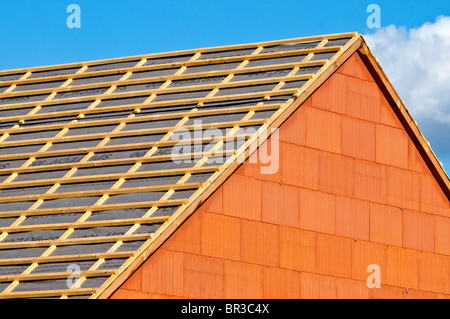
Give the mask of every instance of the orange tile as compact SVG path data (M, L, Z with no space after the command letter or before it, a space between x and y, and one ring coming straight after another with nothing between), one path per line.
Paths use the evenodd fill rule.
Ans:
M370 216L369 211L369 202L355 199L354 198L337 196L336 199L336 224L335 229L336 235L354 238L354 239L369 240L369 220Z
M374 80L364 63L358 54L359 53L355 53L335 72L350 76L360 79L368 81L374 82Z
M383 95L381 95L380 104L380 108L381 114L380 123L389 126L403 129L403 126L392 108L389 103Z
M438 255L430 253L421 253L419 261L419 289L432 292L450 294L450 256L446 256Z
M161 247L163 249L183 252L200 253L201 241L201 231L202 227L201 225L202 215L205 213L201 211L196 211L177 229Z
M380 90L376 83L359 79L352 77L347 77L347 115L361 119L379 123L381 115L380 108L381 91Z
M246 263L230 261L225 261L224 272L224 299L259 299L263 297L263 271L264 267L257 265Z
M223 189L224 188L220 187L206 200L207 206L206 211L209 212L220 214L222 213L223 201L223 197L222 199L223 193Z
M420 174L412 171L410 171L388 166L386 167L387 179L387 192L388 204L394 206L419 211L420 207L420 183L421 181Z
M450 256L450 218L438 216L434 216L435 222L434 220L435 230L435 251L437 254L441 254L445 255Z
M403 247L411 249L414 249L423 251L434 252L435 228L433 215L413 211L409 210L404 210L403 215Z
M184 253L170 251L159 249L141 266L142 274L142 291L146 293L152 293L177 296L182 296L184 291L183 282L183 273Z
M224 294L224 284L223 280L224 276L224 261L221 259L206 257L197 255L187 254L184 259L183 268L183 284L184 290L183 296L187 298L223 298Z
M347 81L348 77L342 74L335 73L326 81L322 85L311 97L311 106L322 109L342 114L346 114L348 96L347 95Z
M439 297L438 298L439 295L435 293L424 291L412 289L408 289L408 292L404 294L406 300L407 299L438 299Z
M402 240L403 236L402 229L403 225L402 218L402 212L400 208L372 203L370 205L370 241L373 242L397 246L402 246Z
M320 178L318 169L319 156L319 152L308 148L286 143L281 143L281 149L283 156L281 156L281 171L282 183L292 185L317 189L319 186L319 178Z
M387 178L386 169L383 165L359 160L355 160L354 175L354 194L355 198L366 200L379 203L387 203Z
M342 124L341 115L311 107L307 107L306 110L306 146L317 149L337 153L341 153L341 144Z
M146 293L138 291L123 289L119 289L109 298L112 299L150 299L151 297Z
M337 290L336 283L336 278L329 276L304 272L301 272L301 293L302 299L336 299L337 296L336 291Z
M299 228L307 230L311 230L333 234L335 233L336 213L336 201L335 196L329 194L308 189L299 188Z
M317 236L317 265L318 273L340 277L351 278L352 272L352 245L353 239L318 233Z
M424 212L443 216L450 217L450 202L446 196L437 182L435 178L429 175L419 174L420 182L420 211Z
M371 122L345 116L342 116L342 154L348 156L375 162L375 124Z
M385 283L385 272L386 268L385 252L386 246L382 244L374 243L363 241L358 240L353 242L352 249L352 279L358 280L364 282L365 286L369 276L373 274L373 270L367 271L369 265L378 265L380 268L380 282L381 284Z
M252 173L252 177L262 180L267 181L281 182L280 162L280 158L283 154L281 150L281 144L278 139L272 137L280 135L278 130L269 138L265 141L258 147L257 151L250 156L246 163L253 166Z
M279 226L259 222L242 220L241 250L241 260L247 262L275 266L279 266L279 243L280 239L279 230Z
M142 268L138 268L122 285L120 289L122 289L134 291L142 291Z
M306 109L310 107L311 103L311 99L308 99L282 124L279 130L278 139L283 142L300 145L305 145L306 141Z
M223 185L223 214L243 218L257 220L261 220L261 181L245 176L232 174L229 178Z
M298 227L299 206L298 189L293 186L286 185L270 182L262 182L262 221L264 222L293 227Z
M399 129L379 124L376 127L376 162L380 163L394 166L407 169L408 167L408 146L409 138L407 134L403 129Z
M312 272L316 272L316 251L317 243L316 241L317 233L288 227L280 226L280 267L285 268Z
M319 152L317 157L316 170L319 177L319 187L316 189L326 192L332 193L338 195L353 196L354 188L354 159L341 155L324 152Z
M290 270L278 268L270 267L263 267L263 299L297 299L301 298L301 272Z
M239 260L240 256L241 230L241 220L237 218L215 214L209 213L205 213L202 218L201 241L201 253L204 255Z
M386 283L390 285L408 288L418 289L419 267L419 252L417 251L392 246L386 247Z
M370 290L367 286L365 282L357 281L348 279L338 278L336 280L336 299L370 299Z
M369 290L371 300L372 299L405 299L405 288L391 286L382 284L380 288L374 288Z
M427 175L431 174L431 173L426 165L424 160L420 154L412 140L408 140L408 169L422 173L429 174Z

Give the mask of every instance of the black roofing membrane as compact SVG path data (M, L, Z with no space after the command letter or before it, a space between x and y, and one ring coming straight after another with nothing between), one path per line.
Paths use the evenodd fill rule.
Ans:
M6 142L24 140L30 140L44 138L50 138L61 132L61 128L56 130L46 130L31 132L22 133L10 134L7 139L5 139Z
M97 146L102 140L103 139L95 139L93 140L82 140L78 141L62 142L52 144L48 150L49 151L63 150L70 149L77 149Z
M92 212L92 214L85 221L97 221L112 220L119 219L140 218L143 216L149 211L150 207L148 208L135 208L115 210L99 211Z
M279 83L271 83L267 84L254 85L235 87L223 88L219 89L219 91L214 95L217 96L232 95L259 92L266 91L270 91Z
M239 66L242 62L240 61L238 62L220 63L212 64L198 65L194 65L188 66L186 70L182 73L184 74L188 74L204 72L218 71L225 70L230 70L234 69Z
M130 164L126 165L106 166L91 167L77 169L75 173L72 175L73 177L78 176L102 175L105 174L118 174L125 173L134 166L132 165L134 164Z
M150 82L148 83L144 83L125 85L121 85L116 88L113 93L132 92L136 91L151 90L155 90L161 87L161 85L165 82Z
M133 67L141 60L136 60L132 61L128 61L111 63L109 63L89 66L87 70L84 72L91 72L105 70L120 68L126 68Z
M286 44L271 46L264 47L260 52L260 54L273 52L288 51L304 49L309 49L317 47L317 45L322 41L313 41L311 42L304 42L292 44Z
M40 291L47 290L55 290L68 289L70 288L68 279L55 279L51 280L47 280L27 281L21 281L13 290L13 292ZM80 288L95 288L100 287L102 283L106 281L109 277L103 276L105 277L90 277L86 278L80 286Z
M74 206L72 207L79 206L88 206L93 205L102 197L100 196L88 196L90 197L85 197L65 198L45 200L39 207L39 209L64 208Z
M126 225L124 226L117 226L101 227L87 228L75 229L67 238L88 238L114 236L119 236L123 235L133 227L133 225Z
M351 38L351 37L347 38L343 38L333 39L329 39L327 42L324 46L325 47L335 46L342 45L342 46L346 44Z
M10 266L0 266L0 276L14 275L18 275L23 273L29 266L30 265L14 265ZM0 289L1 291L1 287Z
M42 166L55 165L62 164L75 163L80 161L87 155L85 154L78 154L74 155L65 155L49 157L41 157L37 158L32 162L30 166Z
M17 85L14 89L13 92L19 91L36 90L40 89L53 88L59 87L66 81L64 80L60 81L53 81L38 83L34 83Z
M56 189L54 193L67 192L77 192L93 190L102 190L111 188L115 183L117 181L111 180L107 181L103 181L76 183L66 183L62 184Z
M0 118L14 116L26 115L27 114L36 107L28 107L26 108L16 108L12 109L0 110Z
M173 75L180 68L168 68L166 69L150 70L146 71L134 72L132 74L128 79L132 79L147 78L164 76Z
M308 80L300 80L298 81L289 81L284 84L281 89L285 89L298 88L300 89L307 81Z
M175 80L171 82L171 83L168 87L170 88L175 87L194 86L210 84L219 83L223 81L226 77L227 76L210 76L208 77L197 78L189 79Z
M48 92L47 94L43 94L24 96L8 97L0 99L0 105L12 104L23 103L39 101L43 101L45 98L49 96Z
M163 137L167 134L147 134L143 135L132 136L118 137L114 137L109 140L106 145L108 146L115 145L127 144L144 143L160 141L162 137Z
M315 53L311 59L310 60L310 61L321 60L328 60L332 58L337 52L323 52L321 53Z
M122 105L135 104L139 104L145 101L149 96L145 95L146 96L127 97L123 98L107 99L102 100L99 105L95 106L98 107L115 106Z
M17 220L17 217L9 217L5 218L0 218L0 227L7 227L11 225L11 224Z
M248 81L256 79L270 78L277 77L283 77L288 75L292 70L292 68L288 69L274 70L267 71L264 71L247 73L235 74L230 81L230 82L243 81Z
M24 248L4 249L0 249L0 259L10 259L21 258L38 257L42 255L48 248L49 247L34 247L32 248Z
M77 115L73 115L71 116L66 116L53 118L43 119L38 119L26 120L25 123L21 124L20 123L20 127L29 127L42 125L55 124L64 124L72 121L77 119Z
M73 271L74 267L79 267L79 271L86 271L90 269L94 265L97 260L90 260L88 261L74 261L66 262L48 263L44 263L38 264L37 268L34 268L31 274L44 273L70 272Z
M186 121L184 125L194 125L196 124L201 125L210 123L229 122L235 122L240 121L246 114L247 116L247 112L242 112L244 113L228 113L215 115L199 116L191 117Z
M26 210L32 206L35 202L33 201L29 201L27 202L16 202L4 203L0 203L0 212L4 212L22 210Z
M55 223L71 223L75 222L80 218L81 218L84 213L80 212L81 213L63 213L55 214L37 215L27 216L25 220L20 224L21 226L32 225L50 224Z
M54 112L67 111L81 109L85 109L90 105L91 105L93 101L87 101L83 102L77 102L60 104L44 105L36 112L39 113L49 113Z
M16 168L21 166L28 160L26 159L17 159L19 160L14 160L0 161L0 169Z
M107 82L117 81L121 79L124 75L126 73L123 73L119 74L115 74L99 76L95 76L72 79L74 80L68 84L70 85L67 86L75 86L79 85L96 83Z
M36 71L32 72L30 76L26 79L35 78L55 76L61 75L74 74L79 70L80 70L80 67L75 67L73 68L58 69L43 71Z
M128 123L122 128L122 131L136 130L149 129L156 128L171 127L176 125L181 119L181 117L179 118L163 120L157 120L140 122Z
M105 243L87 244L75 245L61 246L57 246L56 249L49 255L51 256L74 255L100 253L105 253L116 243L112 242L113 243Z
M36 172L24 173L20 173L14 180L14 182L21 181L27 181L44 179L59 178L63 177L68 171L69 170L53 170L51 171Z
M16 188L12 188L0 189L0 197L19 196L28 195L43 194L48 191L51 187L51 185L47 185L47 186L24 187Z
M298 63L302 61L307 55L305 54L301 54L303 55L294 55L290 56L278 57L262 59L254 59L250 60L248 64L245 65L245 68L260 66L272 65L277 64L294 63Z
M0 75L0 82L3 81L17 80L21 78L25 73L19 73L15 74L12 74Z
M164 191L159 191L161 192L147 192L135 193L125 194L113 195L109 196L107 200L103 203L104 205L113 204L124 203L143 202L152 201L156 201L160 200L162 196L163 196L168 192Z
M30 231L13 233L9 233L6 237L2 242L6 243L11 242L39 241L44 240L56 240L62 236L66 230L46 230L42 231L38 230L36 231Z
M172 63L185 62L189 60L194 55L192 54L187 54L189 55L170 56L166 57L154 58L149 58L144 64L144 66L151 65L163 64Z
M105 133L110 132L117 128L118 124L114 124L110 125L100 125L81 127L73 128L69 128L69 130L63 135L66 136L81 135L99 133Z
M54 98L55 100L60 99L79 97L94 95L100 95L106 92L109 88L110 87L103 87L99 88L86 89L78 90L74 90L63 92L58 92Z
M224 51L210 52L202 53L198 59L199 60L210 59L227 57L238 56L249 55L253 53L256 49L256 47L254 48L245 49L229 50Z
M164 101L168 101L182 99L187 99L202 98L206 97L207 94L211 92L211 90L199 90L201 91L180 92L176 93L158 94L152 102Z

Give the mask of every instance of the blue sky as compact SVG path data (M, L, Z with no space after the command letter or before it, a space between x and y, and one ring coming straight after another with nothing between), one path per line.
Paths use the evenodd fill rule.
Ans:
M397 37L421 27L426 23L435 23L438 16L450 16L450 0L425 1L421 0L372 1L356 0L335 1L311 0L307 1L297 0L272 1L256 0L227 0L217 1L193 0L189 1L101 0L39 0L0 1L0 27L3 35L0 44L0 70L54 64L204 47L263 41L331 33L355 31L365 34L374 34L377 30L369 29L366 22L369 15L366 11L368 5L374 3L381 7L381 27L396 26ZM413 115L417 113L419 126L423 123L422 130L445 167L450 172L450 147L446 137L450 135L450 122L440 121L438 117L429 118L413 106ZM81 7L81 29L69 29L65 23L69 13L65 10L72 3ZM400 88L403 84L406 101L413 105L420 103L424 100L414 100L415 96L409 96L408 85L395 75L404 72L390 65L386 57L386 72L396 78ZM450 99L438 103L449 103L443 110L450 113ZM386 36L380 33L379 40Z

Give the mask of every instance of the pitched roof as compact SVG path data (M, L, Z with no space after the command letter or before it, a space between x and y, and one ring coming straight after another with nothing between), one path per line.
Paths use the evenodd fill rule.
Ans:
M433 168L436 177L449 197L448 178L359 34L348 33L221 47L209 48L0 72L0 292L0 298L23 297L103 298L108 296L228 177L251 152L267 138L266 132L277 127L352 54L359 49L378 76L377 81L398 107L396 111L415 138L419 149Z

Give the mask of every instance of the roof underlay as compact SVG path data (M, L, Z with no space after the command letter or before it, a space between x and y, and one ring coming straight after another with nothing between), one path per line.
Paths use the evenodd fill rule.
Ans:
M231 46L218 47L7 71L0 72L0 298L106 298L137 269L216 188L269 136L265 133L279 126L342 64L355 52L359 52L399 117L446 194L450 198L449 179L360 35L356 32Z

